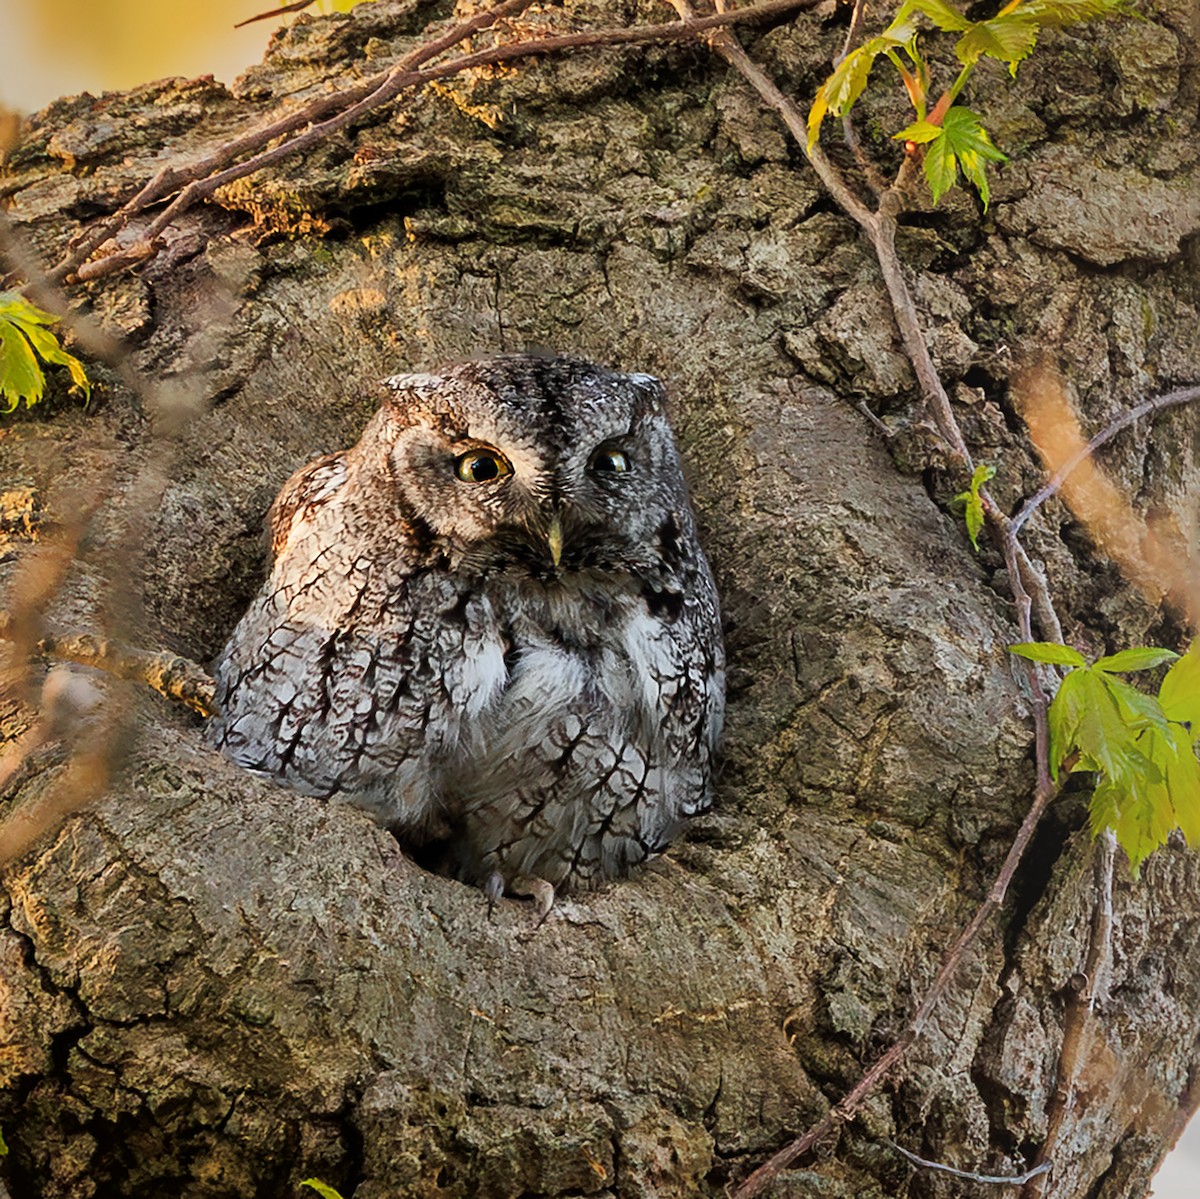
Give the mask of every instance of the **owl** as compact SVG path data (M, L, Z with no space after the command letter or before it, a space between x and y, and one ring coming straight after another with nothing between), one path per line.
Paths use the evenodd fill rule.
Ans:
M354 447L309 462L287 481L268 514L273 556L269 578L232 634L215 667L220 715L210 725L211 741L237 764L305 794L343 797L373 812L418 859L498 897L506 893L535 897L544 913L562 889L595 887L662 853L687 819L708 807L724 701L724 661L717 593L696 529L658 381L648 375L619 373L577 358L509 355L388 379L386 399Z

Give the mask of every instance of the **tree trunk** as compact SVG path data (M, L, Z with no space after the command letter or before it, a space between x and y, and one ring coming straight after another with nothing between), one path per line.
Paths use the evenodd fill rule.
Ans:
M698 44L585 52L451 78L184 213L144 268L71 290L128 343L144 393L102 366L92 407L50 401L10 422L0 441L7 579L30 586L21 564L61 543L83 508L95 509L45 617L51 631L93 630L211 660L263 576L262 518L281 482L304 461L354 442L387 375L494 352L544 346L663 378L726 616L731 699L718 804L652 869L599 893L565 898L539 929L532 909L421 871L365 814L255 781L204 746L198 716L105 684L129 744L103 798L66 818L2 872L0 1114L14 1198L283 1196L314 1176L350 1197L710 1197L817 1120L903 1028L951 940L983 899L1033 794L1032 724L1007 645L1019 639L1001 556L969 545L950 497L964 485L929 440L874 256L745 84ZM1014 369L1040 353L1061 365L1088 433L1142 398L1200 378L1197 10L1189 0L1149 0L1146 18L1046 32L1015 80L981 68L971 101L1012 161L996 172L988 213L959 189L902 224L899 241L933 349L974 456L997 467L992 493L1009 509L1045 479L1008 385ZM977 942L901 1068L851 1124L775 1182L774 1196L944 1196L978 1189L911 1168L885 1141L963 1169L1018 1174L1045 1140L1067 1001L1083 967L1096 897L1084 790L1073 786L1053 804L1004 908ZM390 65L447 6L380 0L343 17L298 21L231 91L204 79L59 101L29 123L0 180L14 218L45 264L163 165L227 143L286 97L305 99ZM1045 1195L1099 1199L1140 1195L1191 1108L1200 1037L1200 863L1180 841L1153 855L1136 883L1118 859L1111 974L1094 1016ZM1068 640L1090 653L1186 639L1164 606L1125 583L1064 504L1050 501L1024 538L1046 569ZM1197 552L1198 418L1185 408L1141 425L1106 451L1105 469L1188 555ZM811 97L846 35L843 23L804 14L746 43L789 94ZM652 5L581 2L519 19L520 31L665 19ZM8 805L34 804L62 783L71 764L45 749L13 778ZM865 132L899 128L900 102L881 81ZM12 698L2 731L17 738L35 717ZM899 147L878 131L869 152L894 166Z

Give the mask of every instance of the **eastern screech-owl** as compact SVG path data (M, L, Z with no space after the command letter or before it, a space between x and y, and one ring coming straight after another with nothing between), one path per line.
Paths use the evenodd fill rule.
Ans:
M285 484L269 516L275 557L270 577L231 637L216 665L221 716L211 724L213 742L237 763L310 795L343 795L372 811L426 860L497 897L505 891L535 895L547 909L557 887L590 887L662 852L687 818L708 807L714 750L723 714L724 666L717 594L701 548L656 379L618 373L575 358L511 355L390 379L390 395L353 448L310 462Z

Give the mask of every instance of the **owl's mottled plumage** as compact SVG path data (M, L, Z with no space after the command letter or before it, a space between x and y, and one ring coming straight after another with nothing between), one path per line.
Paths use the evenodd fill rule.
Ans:
M713 756L723 712L723 652L715 587L700 546L657 380L617 373L577 359L513 355L389 380L390 396L353 448L306 465L285 484L270 513L274 558L270 577L234 632L216 666L221 717L211 724L213 741L233 760L307 794L345 796L377 813L412 848L435 845L443 868L490 891L589 886L619 875L664 849L685 819L708 806Z

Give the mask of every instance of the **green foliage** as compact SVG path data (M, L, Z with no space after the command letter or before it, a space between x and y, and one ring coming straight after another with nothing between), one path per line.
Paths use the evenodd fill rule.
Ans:
M321 1199L342 1199L342 1197L336 1189L316 1179L310 1179L302 1180L299 1186L308 1187L317 1192Z
M965 504L965 523L973 548L978 551L978 536L983 527L984 521L983 500L979 490L985 483L995 476L996 469L989 465L979 465L974 469L969 489L953 497L954 501Z
M1191 846L1200 845L1200 761L1195 750L1200 737L1200 638L1183 657L1159 647L1139 647L1103 657L1089 667L1080 653L1066 646L1038 641L1011 646L1010 651L1033 661L1070 667L1049 709L1050 769L1056 782L1061 772L1088 771L1099 773L1088 818L1094 835L1111 828L1128 856L1135 879L1142 863L1178 826ZM1151 669L1173 661L1156 697L1131 686L1115 675Z
M884 32L855 49L838 64L817 93L808 116L808 149L816 145L825 116L844 116L863 93L876 60L884 56L896 68L918 119L894 135L895 139L926 146L923 165L935 202L957 181L959 170L978 192L986 210L990 197L986 163L1006 161L973 111L955 103L979 62L988 58L1005 64L1014 77L1021 62L1033 52L1041 29L1129 11L1129 0L1011 0L992 18L972 22L946 0L905 0ZM962 70L931 107L928 69L918 44L922 19L944 33L960 34L954 48Z
M65 366L70 373L74 385L90 397L90 384L81 361L61 348L58 338L47 327L56 323L58 318L36 307L15 292L1 292L0 297L0 412L12 412L23 400L28 407L38 402L44 394L45 378L41 363Z
M0 1133L0 1156L6 1156L8 1153L8 1148L1 1131Z

